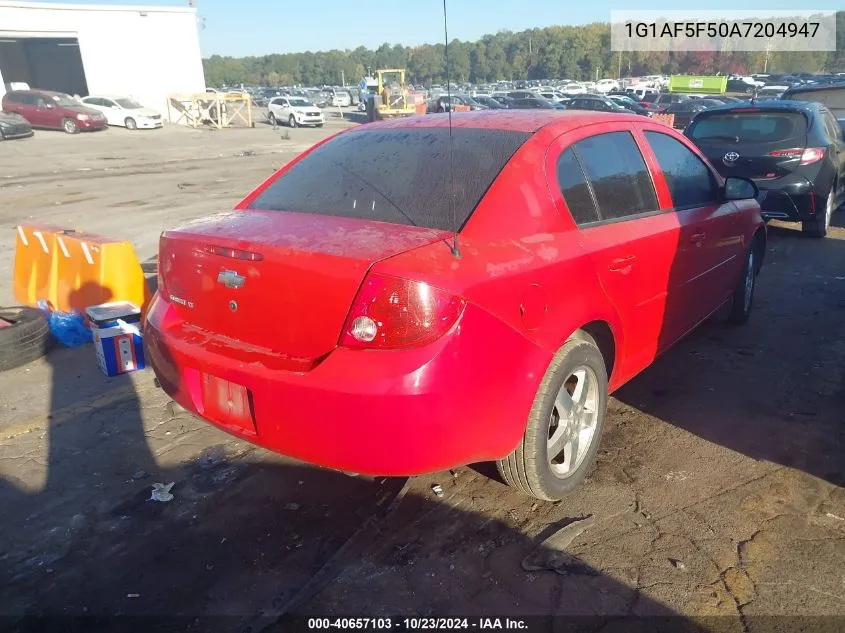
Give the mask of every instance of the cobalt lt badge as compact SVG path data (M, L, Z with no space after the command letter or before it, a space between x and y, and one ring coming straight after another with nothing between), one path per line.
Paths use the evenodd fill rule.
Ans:
M217 282L223 284L226 288L235 289L241 288L245 282L245 276L239 275L236 271L224 270L218 273Z
M732 165L740 156L736 151L730 151L725 154L723 158L723 162L727 165Z

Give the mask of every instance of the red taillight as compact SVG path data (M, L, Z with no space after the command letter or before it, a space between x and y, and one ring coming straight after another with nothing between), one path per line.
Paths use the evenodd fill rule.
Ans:
M464 300L423 282L418 282L380 274L371 274L366 279L354 301L339 342L344 347L374 349L395 349L417 347L430 343L449 331L461 315L465 305Z
M206 251L214 255L245 261L262 261L264 256L260 253L230 248L229 247L215 246L211 245L206 247Z
M801 165L807 165L815 163L823 159L825 154L825 148L806 148L801 157Z
M792 148L788 149L777 150L767 153L770 157L783 158L788 160L801 158L800 165L808 165L819 161L825 156L825 148Z

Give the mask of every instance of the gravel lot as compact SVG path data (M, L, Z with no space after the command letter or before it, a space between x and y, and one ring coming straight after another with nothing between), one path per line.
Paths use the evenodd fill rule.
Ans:
M171 407L146 370L123 380L102 378L91 350L56 350L43 360L0 376L0 595L0 615L104 615L216 616L210 630L289 629L272 623L282 614L557 615L573 616L674 615L715 618L723 630L842 630L845 615L845 228L836 228L827 240L804 240L793 227L773 225L750 324L740 330L709 322L611 398L611 411L597 467L579 492L557 504L534 503L509 491L485 464L408 480L356 478L308 467L239 442ZM323 130L257 128L219 131L175 129L134 132L116 129L73 137L51 131L0 146L0 304L9 303L15 225L30 219L131 239L142 261L153 258L162 228L229 207L288 159L346 123L334 118ZM519 563L546 536L571 521L590 515L595 522L571 543L566 573L524 572ZM169 504L147 501L154 482L175 483ZM445 489L441 499L430 491L435 482ZM845 212L838 213L835 225L845 226Z

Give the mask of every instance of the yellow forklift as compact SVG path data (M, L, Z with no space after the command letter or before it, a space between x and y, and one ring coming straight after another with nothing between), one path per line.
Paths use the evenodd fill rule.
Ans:
M379 120L416 115L417 111L415 103L409 97L405 79L405 69L384 69L376 71L377 83L375 87L376 91L368 96L367 105L367 118L370 122Z

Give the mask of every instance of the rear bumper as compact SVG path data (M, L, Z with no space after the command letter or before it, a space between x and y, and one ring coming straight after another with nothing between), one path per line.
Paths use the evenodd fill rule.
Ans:
M512 451L521 438L537 387L552 356L482 310L469 304L453 331L427 347L400 351L367 351L338 348L308 372L269 370L260 361L247 364L234 362L226 355L225 344L209 333L198 344L196 331L188 334L172 306L157 296L149 310L144 335L147 357L165 391L182 406L231 434L279 453L328 468L375 475L413 475L500 458ZM210 415L203 401L202 382L206 373L233 382L251 390L254 424L228 425Z
M774 181L759 180L755 181L760 191L758 199L764 219L768 220L773 219L797 222L803 221L814 217L816 209L824 208L826 192L822 193L815 191L813 183L802 177L787 177Z

